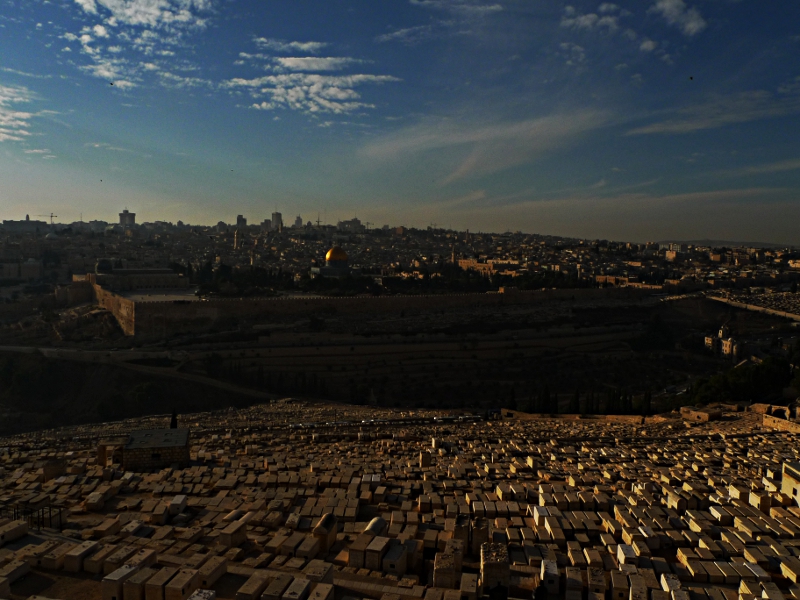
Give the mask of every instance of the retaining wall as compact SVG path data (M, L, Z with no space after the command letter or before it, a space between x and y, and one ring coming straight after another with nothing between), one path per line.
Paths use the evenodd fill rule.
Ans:
M756 305L752 305L734 301L727 298L715 297L710 297L710 299L727 304L734 307L746 310L763 313L786 318L796 321L800 321L800 315L784 311L780 311Z
M95 292L98 304L113 313L125 334L140 337L164 337L181 333L200 333L219 326L232 325L241 320L253 322L267 322L272 318L289 315L322 316L444 310L448 309L586 300L605 298L645 298L649 293L630 289L604 289L548 290L543 291L444 295L420 295L288 298L256 298L133 302L95 284Z

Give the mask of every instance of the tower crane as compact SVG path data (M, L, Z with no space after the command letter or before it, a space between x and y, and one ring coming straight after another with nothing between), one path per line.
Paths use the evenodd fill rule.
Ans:
M48 215L44 214L45 215L36 215L34 216L45 217L49 217L51 226L52 227L54 223L53 224L53 219L58 217L58 215L54 215L52 212Z

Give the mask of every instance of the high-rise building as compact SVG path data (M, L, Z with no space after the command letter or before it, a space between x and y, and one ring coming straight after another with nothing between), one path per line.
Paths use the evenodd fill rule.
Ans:
M302 219L300 215L298 215L295 220L294 227L299 229L303 227L303 223Z
M120 222L119 224L124 227L130 227L135 225L135 213L130 212L126 207L121 214L119 213Z
M342 221L338 221L337 228L341 231L355 233L363 233L366 228L359 219L356 217L350 220Z
M247 219L241 215L237 215L237 219L236 224L237 228L243 228L247 226Z
M274 231L278 231L282 230L283 226L282 215L280 212L273 212L271 221L272 223L272 228Z

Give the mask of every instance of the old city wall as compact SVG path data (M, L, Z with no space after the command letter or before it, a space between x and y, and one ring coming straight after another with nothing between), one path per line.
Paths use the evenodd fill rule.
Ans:
M93 284L95 299L99 306L110 311L115 317L125 335L131 336L135 334L135 304L134 302L102 288L100 285Z
M727 304L734 307L755 312L760 312L775 316L782 317L796 321L800 321L800 315L793 313L786 312L755 305L748 304L735 301L726 298L709 296L710 299Z
M114 313L126 335L136 335L142 337L162 337L179 333L196 333L224 327L244 320L252 323L267 322L272 318L295 315L310 316L323 316L385 313L409 311L431 311L461 308L527 304L615 297L630 298L644 295L641 291L621 289L610 290L589 289L585 290L555 290L501 293L449 295L371 297L367 296L354 297L220 299L205 301L144 302L134 303L109 292L103 292L103 304L98 293L98 303Z

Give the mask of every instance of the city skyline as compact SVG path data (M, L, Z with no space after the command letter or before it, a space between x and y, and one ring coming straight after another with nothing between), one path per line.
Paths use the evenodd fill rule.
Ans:
M800 244L795 224L800 216L800 149L796 145L800 99L798 7L779 3L753 8L746 2L654 0L644 3L415 0L375 4L367 2L293 3L291 7L245 0L72 0L22 2L6 0L0 22L0 210L7 219L54 213L67 223L89 214L113 223L121 207L169 221L215 223L239 213L261 220L280 206L286 220L320 212L329 223L358 216L365 222L491 231L520 230L572 237L630 240L717 239Z
M642 245L679 243L702 247L745 246L764 248L794 248L796 244L777 242L766 242L758 240L723 240L706 238L693 240L673 238L647 240L635 239L609 239L596 237L562 236L544 231L531 231L507 229L503 231L456 229L444 224L433 223L427 226L402 223L374 223L360 220L357 215L349 219L326 221L318 218L310 220L298 215L288 220L282 212L268 214L265 218L250 219L247 215L238 214L234 219L222 219L214 223L171 221L159 218L143 220L136 213L125 208L124 211L127 222L123 223L123 213L119 213L116 219L96 219L89 215L84 219L82 213L78 221L54 220L58 215L33 215L27 214L21 219L1 219L5 215L0 215L0 232L7 223L14 233L33 231L29 228L19 229L14 227L28 221L43 224L40 234L54 226L57 233L77 224L88 226L99 223L109 226L135 227L150 226L162 226L207 229L214 229L223 224L227 229L227 233L244 228L259 229L263 232L289 231L311 227L329 229L333 228L340 232L365 234L372 231L402 228L420 231L433 229L439 231L480 235L513 235L551 237L566 240L595 241L604 241L616 243L629 243ZM276 214L281 216L280 228L275 227L274 218ZM128 221L132 216L134 221Z

